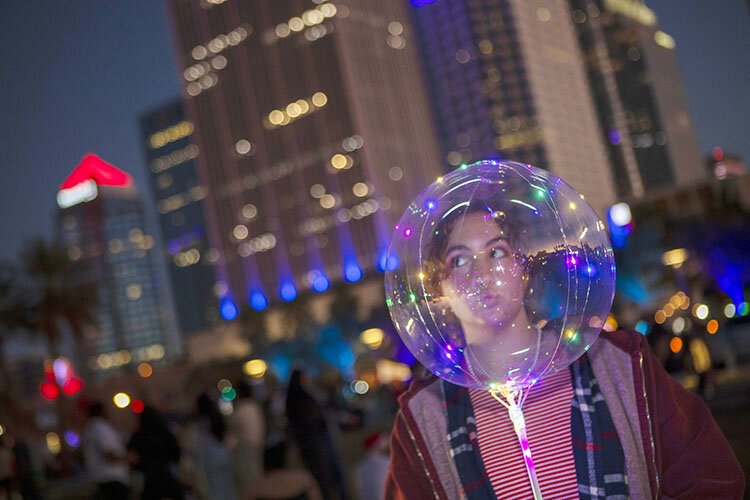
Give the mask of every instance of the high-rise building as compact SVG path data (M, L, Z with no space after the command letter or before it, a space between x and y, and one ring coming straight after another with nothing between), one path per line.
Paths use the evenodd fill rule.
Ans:
M86 331L81 351L87 356L87 364L91 369L104 371L144 361L166 361L179 356L181 347L176 330L172 325L171 313L164 305L165 283L160 280L155 261L155 239L148 233L143 204L138 195L130 175L105 162L93 154L88 154L63 182L57 195L59 233L69 258L78 262L82 281L95 284L98 307L95 325Z
M198 148L191 140L194 125L186 118L182 101L177 100L145 114L140 122L153 193L159 218L159 223L172 293L179 329L183 336L208 329L219 316L213 288L216 280L213 268L216 251L212 251L208 242L205 220L200 201L206 196L206 190L198 180L196 158L199 154Z
M640 0L571 0L571 17L577 29L590 83L601 125L600 133L607 147L619 197L640 197L655 190L695 184L706 178L705 171L677 65L674 39L659 29L655 14Z
M393 225L409 201L443 170L406 7L401 0L330 2L323 0L258 0L253 2L214 0L170 0L170 8L176 35L189 114L194 121L200 181L209 191L204 201L211 244L218 251L217 276L224 287L221 311L226 318L236 314L236 301L245 300L259 311L274 299L293 300L301 290L324 291L335 281L359 281L369 270L390 265L383 261Z
M438 125L441 148L447 162L454 165L490 157L526 162L549 170L562 177L581 192L601 214L615 199L612 175L580 51L576 32L567 0L410 0L411 10Z

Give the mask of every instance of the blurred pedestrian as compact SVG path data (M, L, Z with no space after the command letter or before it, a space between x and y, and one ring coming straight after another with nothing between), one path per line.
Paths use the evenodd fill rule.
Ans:
M266 381L268 397L263 406L266 425L266 438L263 464L266 471L279 469L283 469L286 464L287 436L287 421L285 413L285 394L279 387L279 383L272 373L267 372L266 377Z
M127 447L131 454L131 459L137 469L143 473L143 490L141 496L142 500L157 500L166 499L181 500L184 496L183 490L179 481L177 464L180 458L180 450L176 439L167 426L161 415L154 409L147 406L139 416L139 427L130 439Z
M355 477L360 500L380 500L385 498L385 485L390 463L390 455L387 434L376 433L367 437L365 441L365 446L366 452L365 456L357 466L355 472Z
M308 470L312 473L319 485L325 499L344 499L348 497L332 438L328 429L324 408L310 393L306 387L307 382L304 373L298 369L292 372L287 392L286 411L290 429L298 445L302 459Z
M108 500L126 500L130 498L129 483L129 466L124 443L117 431L107 418L102 404L97 402L91 405L88 411L88 421L84 430L82 444L85 466L90 479L97 485L95 499Z
M238 491L245 492L249 486L261 480L263 473L263 455L266 429L264 416L260 404L254 399L252 386L244 381L240 381L235 386L237 397L235 401L233 413L229 420L230 428L234 438L233 454L238 475Z
M234 477L234 469L231 454L224 441L226 434L226 425L223 418L216 405L207 394L202 394L197 398L194 418L187 433L192 469L193 486L198 496L206 500L233 500L237 498Z

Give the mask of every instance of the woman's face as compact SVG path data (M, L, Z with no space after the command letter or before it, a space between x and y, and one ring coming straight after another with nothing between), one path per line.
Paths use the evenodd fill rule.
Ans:
M522 312L526 278L497 220L490 213L474 212L467 215L455 224L449 236L445 251L442 257L445 275L441 283L442 293L448 300L453 312L464 325L485 325L502 328L508 326Z

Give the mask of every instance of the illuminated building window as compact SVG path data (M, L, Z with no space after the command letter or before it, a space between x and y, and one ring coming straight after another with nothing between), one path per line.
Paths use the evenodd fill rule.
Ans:
M396 49L401 49L405 48L406 44L405 40L403 37L399 36L394 36L392 35L388 37L387 42L390 47Z
M250 154L254 146L248 140L242 139L235 144L235 149L238 154L245 155Z
M467 50L461 49L457 51L455 55L456 61L462 64L468 63L470 59L470 55Z
M109 252L113 254L116 254L120 252L124 249L124 246L121 240L117 239L111 239L108 244Z
M358 182L352 187L352 191L354 195L361 198L362 197L366 196L369 192L369 188L366 184L362 182Z
M353 160L351 156L347 155L340 154L336 154L331 157L330 163L333 168L337 170L350 169L353 165Z
M140 286L136 284L131 284L126 287L126 295L129 300L134 301L140 299L141 295L142 295L142 291Z
M280 109L273 109L264 119L264 127L271 130L281 126L285 126L294 121L310 114L318 110L327 104L328 99L325 93L321 92L317 92L310 97L292 102Z
M361 136L355 135L342 140L342 148L347 152L351 152L361 148L363 146L364 142Z
M79 259L80 259L82 253L79 247L75 246L70 246L72 247L69 247L67 252L69 260L75 261Z
M265 45L271 45L294 34L302 32L304 29L306 39L313 41L327 34L331 30L326 26L321 26L326 20L334 17L337 13L337 8L334 4L326 2L318 5L313 9L310 9L303 12L301 16L295 16L287 20L266 31L262 36L262 40ZM324 28L325 32L321 32L320 28Z
M152 149L156 149L170 143L188 136L192 133L194 128L192 123L187 121L183 121L164 130L152 134L149 138L149 144Z
M531 129L518 132L505 134L500 136L496 139L497 148L501 150L511 149L533 145L541 143L543 139L540 129Z
M177 253L174 257L174 263L179 267L187 267L198 263L201 257L200 252L196 249L189 249L189 250L182 252Z
M389 33L394 36L398 36L402 34L403 32L403 25L400 23L395 21L390 23L389 22L388 29Z
M246 226L242 225L236 225L232 233L235 239L240 241L246 239L249 234L249 232Z
M662 31L657 31L654 36L654 39L657 44L658 45L666 49L674 49L676 45L674 38L668 34Z
M195 158L198 154L198 147L191 144L181 149L151 161L149 165L153 173L158 173L178 165Z
M333 195L329 194L325 194L320 198L319 202L322 208L327 209L333 208L336 205L337 201L335 197Z
M173 180L172 176L169 174L163 174L158 176L157 181L157 185L159 189L164 189L168 187L172 184Z
M616 12L632 19L646 26L654 26L656 23L656 16L652 10L642 3L629 0L604 0L606 10ZM591 11L589 13L594 17L596 17ZM598 8L596 13L598 16Z
M257 215L257 207L252 204L247 204L242 207L241 213L242 217L248 221L254 219Z
M191 54L194 59L199 61L205 59L210 53L217 54L229 47L237 45L247 38L252 28L247 25L236 28L228 33L219 35L205 44L196 46L192 49Z
M275 248L277 241L275 236L271 233L266 233L242 243L238 247L238 254L243 257L247 257L256 253L264 252Z
M388 174L390 179L394 181L398 181L402 179L403 177L403 170L399 167L395 166L390 168Z

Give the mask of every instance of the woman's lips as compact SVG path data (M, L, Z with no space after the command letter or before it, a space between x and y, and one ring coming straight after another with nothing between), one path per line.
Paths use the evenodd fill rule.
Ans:
M484 293L479 296L482 305L486 308L493 308L499 305L502 299L500 295L492 293Z

